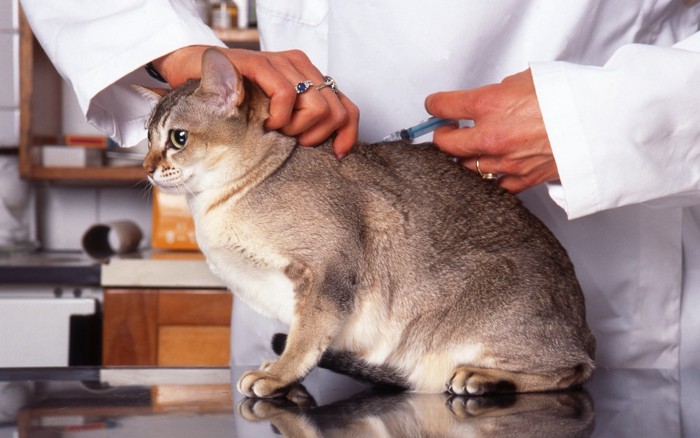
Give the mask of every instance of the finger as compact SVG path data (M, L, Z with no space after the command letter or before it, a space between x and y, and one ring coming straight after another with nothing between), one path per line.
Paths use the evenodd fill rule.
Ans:
M324 77L303 51L293 50L283 53L297 69L305 80L310 80L313 84L312 88L297 97L297 104L290 123L283 132L288 135L303 134L299 137L300 143L307 145L318 144L326 139L341 126L346 123L348 116L345 106L341 102L336 94L328 87L321 90L315 88L324 83Z
M297 85L308 80L315 84L323 81L320 73L313 65L303 52L296 50L286 52L272 53L263 52L255 63L247 63L246 66L256 65L250 78L256 82L270 98L270 115L265 125L267 129L281 129L286 135L295 136L312 126L327 115L329 110L325 99L313 93L313 86L303 93L297 93Z
M351 150L356 145L358 136L360 112L358 107L344 95L340 92L339 96L340 100L346 109L348 116L346 123L336 131L336 136L333 142L333 146L336 156L340 159L344 158Z
M438 92L427 96L424 103L427 112L437 117L459 120L460 119L470 119L475 120L481 115L490 110L496 103L495 85L488 85L483 87L467 90L460 90L445 92Z
M474 156L460 160L461 164L468 169L476 173L486 174L488 173L502 175L507 174L512 175L523 176L533 171L532 164L524 160L513 160L508 157L503 157L495 155L485 155L479 154Z
M274 56L253 55L234 49L230 49L226 52L242 74L257 84L270 99L270 115L265 124L266 128L272 130L281 128L289 123L297 96L292 81L287 75L294 74L299 75L292 67L279 68L281 62Z
M426 111L436 117L445 118L453 118L457 119L462 118L469 118L469 114L462 113L457 110L459 106L457 101L461 99L467 99L469 94L467 90L459 90L461 91L443 92L437 92L426 97L424 104Z
M291 81L291 89L294 93L294 101L290 118L281 130L285 135L296 136L312 127L331 113L331 108L327 99L315 90L315 86L322 82L322 75L310 62L303 52L297 51L282 52L273 62L277 69L285 74ZM297 92L299 84L306 82L310 81L312 85L302 92Z
M324 82L324 77L303 52L297 50L275 53L260 52L255 56L246 51L238 51L230 49L231 56L243 59L241 72L259 85L270 98L270 115L265 125L267 129L278 129L286 135L297 137L302 145L317 145L350 122L348 126L336 139L339 154L347 153L356 141L359 116L356 108L346 97L344 102L329 87L319 90L314 88ZM296 94L296 84L310 80L314 85L301 94Z
M481 156L476 156L460 160L460 164L464 167L480 176L489 175L501 175L501 172L498 171L499 167L498 163L500 160L491 157Z
M347 105L353 105L347 99L345 104L340 99L339 95L334 92L329 86L319 90L318 87L324 83L325 78L320 72L308 59L304 53L297 51L284 52L305 80L310 80L314 84L306 91L298 95L290 121L281 131L285 134L291 136L297 136L300 144L306 146L313 146L319 144L327 139L340 128L345 125L350 117Z
M291 88L289 83L285 83L287 84L281 85L269 94L265 92L270 98L270 105L269 109L270 115L265 124L265 128L269 130L274 130L279 129L287 125L291 119L296 99L296 92Z
M458 128L453 125L448 125L438 128L434 133L433 142L439 149L448 154L457 157L463 158L477 155L484 152L483 146L479 140L478 136L478 132L475 127L468 127Z
M321 120L311 127L303 131L298 137L299 144L303 146L313 146L321 143L335 133L334 148L336 155L345 155L350 151L357 141L359 118L359 109L346 97L342 93L337 96L334 94L333 99L328 105L332 107L327 115Z
M478 172L476 168L476 158L478 157L474 156L476 157L467 158L459 160L459 162L463 167L472 172L478 174ZM481 161L480 163L480 169L481 167Z
M521 169L528 169L521 172L505 172L503 176L498 183L507 190L516 193L535 186L545 182L557 181L559 177L555 164L545 160L531 160L523 165Z
M285 127L281 129L281 132L289 136L298 136L305 145L312 145L307 142L313 142L318 136L318 128L328 127L329 122L328 118L337 113L337 109L332 110L329 102L324 99L317 90L313 88L297 96L296 103L290 121ZM322 138L321 141L328 137L334 130L327 130L326 137ZM322 122L315 131L311 131L315 126ZM341 113L344 117L345 113L343 109ZM306 137L306 141L302 140Z
M498 179L498 184L504 189L514 194L519 193L534 186L533 184L526 179L522 177L513 175L505 175Z

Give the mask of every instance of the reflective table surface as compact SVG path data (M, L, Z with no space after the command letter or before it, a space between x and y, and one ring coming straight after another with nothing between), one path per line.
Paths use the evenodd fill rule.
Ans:
M462 398L445 395L383 392L324 370L316 370L284 400L246 400L231 386L246 368L117 369L73 368L69 369L0 369L0 438L19 437L248 437L461 437L465 436L610 437L700 437L700 370L599 370L583 390L551 393Z

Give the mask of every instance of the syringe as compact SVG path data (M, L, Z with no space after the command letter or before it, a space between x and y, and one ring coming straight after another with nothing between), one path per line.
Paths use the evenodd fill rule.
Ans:
M423 135L433 131L439 127L456 122L454 120L435 117L432 117L411 127L397 131L383 138L382 141L412 140Z

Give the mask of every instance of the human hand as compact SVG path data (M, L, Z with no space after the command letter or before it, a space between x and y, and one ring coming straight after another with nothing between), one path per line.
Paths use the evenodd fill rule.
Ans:
M262 52L239 49L221 48L240 72L258 85L270 98L270 116L266 122L266 129L278 129L287 136L296 136L300 144L306 146L316 146L335 133L333 145L336 156L342 158L351 150L357 140L359 120L359 109L342 93L335 94L329 86L321 90L312 89L302 94L296 94L295 87L297 83L310 80L316 85L323 84L323 76L302 51L271 52ZM201 77L201 56L209 46L191 46L182 48L153 61L153 65L173 88L190 79L197 79Z
M460 158L463 165L472 171L476 171L476 161L478 157L480 171L499 174L498 183L507 190L516 193L541 183L558 179L558 172L537 100L531 72L527 70L505 78L500 84L493 84L470 90L434 93L426 98L425 105L428 112L437 117L452 119L472 119L476 124L472 127L457 128L453 125L444 126L435 131L433 142L444 152Z

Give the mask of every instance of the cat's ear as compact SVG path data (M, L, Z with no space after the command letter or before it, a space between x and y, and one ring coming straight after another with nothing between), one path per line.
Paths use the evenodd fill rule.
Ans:
M139 85L133 84L132 83L131 88L137 92L143 97L153 104L157 104L163 96L169 92L169 89L155 88L147 87Z
M210 48L205 51L202 58L201 75L201 81L198 91L204 94L217 96L222 99L225 108L234 109L240 105L243 100L244 96L243 82L240 74L225 54L216 48Z

